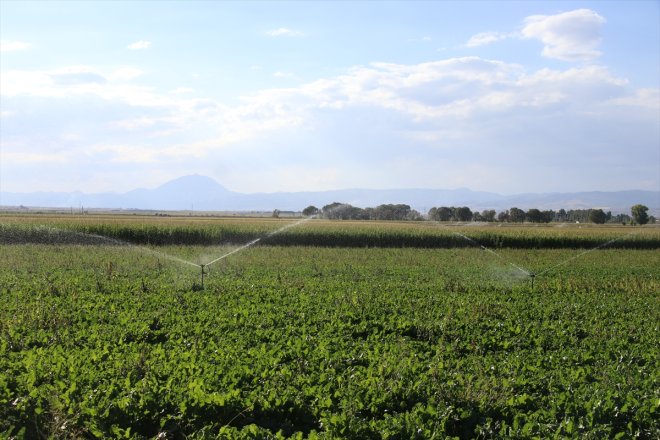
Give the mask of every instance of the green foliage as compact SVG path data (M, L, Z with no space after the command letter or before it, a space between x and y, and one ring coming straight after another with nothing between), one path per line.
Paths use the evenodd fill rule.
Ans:
M497 256L476 247L447 249L266 246L248 248L210 267L204 290L192 290L200 270L132 247L59 243L51 244L3 244L0 253L0 428L3 437L32 438L491 438L660 438L660 413L658 323L660 319L660 254L655 250L598 250L497 248ZM323 232L334 239L431 236L443 228L411 226L408 236L399 224L367 225L343 231L331 222L301 224L298 239ZM473 239L542 240L555 229L514 228L494 236L494 228L472 231ZM208 246L161 246L156 251L191 261L220 251ZM282 222L267 219L235 226L234 233L252 237L281 226ZM610 237L611 229L573 229L558 238ZM226 230L212 224L178 225L205 234ZM150 224L148 238L164 236L173 223ZM527 275L508 262L538 274L533 288ZM122 224L115 231L141 231L136 224ZM459 237L444 230L440 237Z
M361 247L402 247L433 248L478 247L535 249L548 248L592 248L609 241L608 248L660 249L660 229L642 229L635 231L618 226L594 227L580 225L544 226L523 226L508 224L468 225L443 224L434 222L344 222L313 220L274 235L273 231L292 224L292 220L268 218L254 219L215 219L193 220L186 218L144 218L132 221L115 217L104 217L81 220L75 217L60 216L51 219L38 216L0 218L0 243L33 243L119 245L198 245L213 246L229 244L244 244L260 237L260 244L284 246ZM335 209L333 214L340 215L344 211Z
M524 222L525 218L526 218L526 214L523 210L516 207L512 207L509 211L509 221L516 223L516 222L520 223Z
M307 217L313 216L318 214L319 213L319 209L316 207L312 205L311 205L302 210L302 214Z
M533 223L541 223L543 216L542 212L538 209L532 208L533 209L529 209L525 215L526 216L526 220Z
M636 204L631 209L631 214L634 220L637 224L642 225L648 223L649 218L647 213L649 208L640 204Z
M604 224L607 220L607 214L601 209L594 209L590 211L589 215L589 219L592 223L599 224Z
M436 221L451 221L468 222L473 220L473 214L469 207L445 207L431 208L428 213L429 219ZM490 211L484 211L488 215L490 216ZM494 211L492 215L494 219Z

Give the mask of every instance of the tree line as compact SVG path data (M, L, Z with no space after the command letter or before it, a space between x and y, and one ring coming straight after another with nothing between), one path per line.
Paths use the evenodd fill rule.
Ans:
M320 209L313 206L306 207L301 213L305 216L310 216L315 215L324 218L331 219L354 220L424 220L424 217L417 211L405 204L386 204L380 205L374 208L370 207L364 208L355 207L346 203L335 202L324 206Z
M376 207L359 208L346 203L335 202L319 208L310 205L301 212L305 216L316 216L328 219L355 220L409 220L416 221L427 220L446 222L452 221L463 222L486 222L519 223L527 222L534 223L571 222L603 224L607 223L638 224L655 223L655 217L647 215L648 207L638 204L631 208L631 215L623 214L613 215L610 211L606 212L601 209L543 210L532 208L526 211L515 207L499 212L493 210L473 211L468 207L448 207L444 206L431 208L427 213L426 217L406 204L383 204Z

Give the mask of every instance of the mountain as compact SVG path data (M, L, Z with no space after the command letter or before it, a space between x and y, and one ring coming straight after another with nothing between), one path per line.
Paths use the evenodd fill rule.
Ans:
M110 207L126 207L146 209L155 209L178 210L185 209L214 210L214 207L223 206L235 193L230 192L217 182L209 177L197 175L189 175L172 180L154 189L139 189L123 194L124 203ZM98 207L108 207L101 204L97 203Z
M500 202L510 206L520 205L525 208L536 207L540 209L572 209L601 208L606 211L621 212L629 213L631 206L639 203L649 207L650 211L660 211L660 191L627 190L629 191L604 192L600 191L569 193L535 193L521 194L504 198Z
M390 203L400 203L407 204L424 213L434 206L467 206L474 210L493 209L500 211L514 206L523 209L535 208L544 209L577 209L598 208L615 213L629 213L631 205L639 203L649 206L651 214L658 215L660 211L660 191L645 191L637 190L610 192L544 193L531 193L506 196L490 192L474 191L464 188L452 190L432 189L393 189L389 190L355 189L309 192L241 193L230 191L208 176L190 175L178 178L152 189L137 189L124 193L108 193L86 194L79 192L64 192L0 193L0 206L69 207L128 209L216 211L269 211L274 209L298 211L310 205L320 207L335 202L349 203L355 206L364 207Z

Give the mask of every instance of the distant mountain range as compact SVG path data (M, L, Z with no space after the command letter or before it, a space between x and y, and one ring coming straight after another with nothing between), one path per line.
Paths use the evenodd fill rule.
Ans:
M276 209L284 211L299 211L310 205L320 207L335 202L347 203L360 207L374 207L381 204L394 203L407 204L425 214L431 207L444 206L468 206L473 210L494 209L499 211L515 207L523 209L535 208L544 209L577 209L598 208L615 213L629 213L632 205L639 203L646 205L651 214L658 215L660 211L660 191L631 190L610 192L534 193L511 195L507 196L489 192L473 191L465 188L452 190L432 189L396 189L388 190L354 189L308 192L242 193L230 191L211 178L198 175L190 175L175 179L153 189L137 189L124 193L107 193L87 194L80 192L42 192L18 193L0 192L0 206L7 207L24 206L28 207L91 208L159 210L232 211L270 211Z

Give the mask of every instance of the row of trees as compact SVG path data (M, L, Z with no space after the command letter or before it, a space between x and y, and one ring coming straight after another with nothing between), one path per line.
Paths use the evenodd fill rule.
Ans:
M520 223L524 222L539 223L562 222L577 222L584 223L589 222L598 224L611 223L636 223L642 225L649 222L654 223L656 218L647 215L648 207L639 204L632 207L631 212L632 217L625 214L612 215L610 211L606 212L601 209L583 209L569 210L561 209L557 211L551 210L541 210L534 208L525 211L516 207L498 213L494 210L485 210L481 212L473 212L467 207L444 207L432 208L428 214L428 219L439 221L471 221Z
M468 207L434 207L429 210L427 218L434 221L451 221L470 222L468 221L523 223L577 222L584 223L589 222L598 224L611 223L634 223L642 225L649 222L654 223L656 218L647 215L648 207L639 204L632 207L631 216L624 214L613 215L600 209L554 210L541 210L533 208L525 211L516 207L498 213L494 210L473 211ZM302 211L304 216L311 216L315 215L329 219L358 220L423 220L424 218L419 212L404 204L385 204L372 208L360 208L344 203L335 202L324 206L320 209L314 206L309 206Z
M329 219L358 220L423 220L422 216L418 211L411 209L410 205L400 204L386 204L380 205L374 208L360 208L344 203L335 202L331 204L326 205L319 209L314 206L309 206L302 211L304 216L310 216L315 215Z

